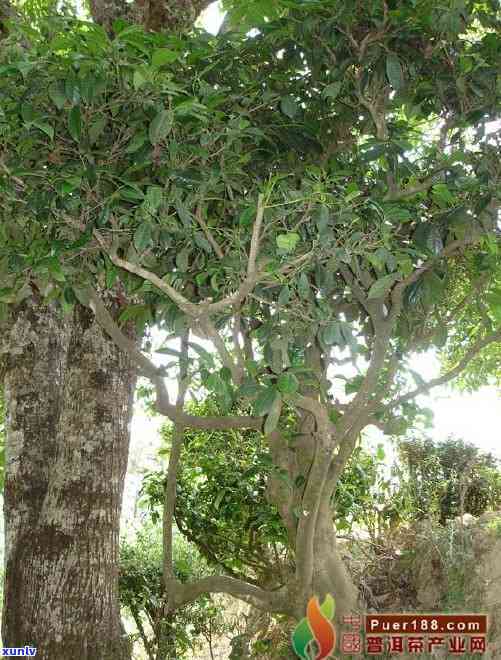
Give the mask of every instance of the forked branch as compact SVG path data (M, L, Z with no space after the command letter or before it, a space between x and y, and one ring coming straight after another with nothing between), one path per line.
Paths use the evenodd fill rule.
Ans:
M89 287L83 292L82 300L87 299L87 305L91 308L100 324L120 348L122 348L138 366L141 374L149 378L156 389L156 406L159 412L167 417L173 422L187 428L195 428L204 430L261 429L264 421L262 417L243 416L203 417L188 414L170 401L167 389L165 385L163 370L154 365L152 361L142 353L132 341L124 335L97 293Z
M194 303L190 301L166 281L151 271L139 265L119 257L113 249L107 245L103 237L98 231L94 229L94 235L102 250L107 254L114 265L140 277L154 285L157 289L165 294L171 300L186 314L196 320L216 314L232 306L240 304L253 289L266 270L258 268L257 257L259 252L261 232L265 208L263 195L259 195L256 216L253 228L247 267L247 274L237 291L215 302L203 301L199 303Z

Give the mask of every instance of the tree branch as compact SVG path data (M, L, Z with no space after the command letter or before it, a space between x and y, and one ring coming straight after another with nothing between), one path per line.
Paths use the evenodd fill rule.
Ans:
M219 355L224 366L230 370L232 378L236 385L240 385L243 379L244 372L242 364L235 361L226 346L223 338L209 318L200 319L200 326L206 332L207 337L211 339Z
M501 329L489 334L481 339L477 340L473 345L466 353L456 366L444 373L443 375L424 383L410 392L395 399L381 409L385 411L413 399L420 394L426 393L433 388L445 384L460 374L477 355L484 348L490 344L496 342L501 341Z
M123 349L140 368L141 374L149 378L155 387L157 396L156 405L158 412L166 416L172 421L185 427L205 430L262 429L263 418L247 416L203 417L188 414L170 402L167 389L165 385L162 368L157 367L135 346L133 342L124 335L95 291L89 288L82 293L82 300L87 299L87 303L94 313L99 323L119 347Z
M263 195L259 195L256 216L253 228L247 267L247 276L240 285L237 291L216 302L206 302L194 303L190 301L167 282L154 273L140 266L119 257L114 250L109 248L99 232L94 229L94 235L97 241L114 265L134 274L151 283L176 303L181 310L189 316L198 319L204 316L209 316L225 310L228 306L240 304L252 290L265 271L258 268L257 263L257 257L259 250L261 229L263 221L265 208Z
M365 291L358 283L355 276L347 266L340 265L340 271L346 283L350 288L353 295L357 301L365 310L371 319L375 328L382 317L382 312L381 314L380 304L369 300Z
M319 401L310 396L306 396L301 394L295 393L296 394L285 395L285 398L296 406L311 413L315 418L319 426L323 426L330 430L332 426L328 414L327 408Z
M224 253L222 249L214 237L208 226L204 220L202 216L202 209L200 203L197 207L195 214L196 219L199 225L202 229L208 241L214 250L215 254L217 255L220 260L224 259Z
M384 321L376 317L371 317L374 325L374 333L372 345L372 351L368 367L362 382L354 398L347 404L345 412L337 428L337 432L341 443L346 436L351 436L353 430L368 411L367 406L370 402L371 397L375 390L379 376L384 365L390 344L390 338L393 325L393 319Z
M170 584L168 588L174 591L173 605L176 609L193 601L205 594L218 593L225 593L250 603L256 607L268 611L278 612L291 615L291 604L285 589L274 591L266 591L257 586L248 583L228 576L209 576L192 583L182 583L178 581Z
M420 183L405 189L397 189L389 192L384 196L383 201L397 201L411 197L422 192L425 192L436 183L436 176L446 167L442 167L436 171Z
M163 583L165 588L169 580L174 578L173 555L173 545L172 530L176 503L177 483L177 477L185 430L181 424L175 423L173 431L164 497L163 520ZM176 403L177 410L182 413L188 383L187 382L188 351L189 331L185 331L181 339L181 351L180 367L178 379L178 393Z
M330 467L332 451L327 436L329 435L327 429L321 429L316 434L316 443L314 459L310 470L302 499L300 516L297 527L295 548L296 566L296 578L300 591L301 601L305 602L311 592L314 568L314 554L316 530L319 508Z
M245 362L244 354L240 343L240 336L242 333L241 314L239 310L235 311L233 326L232 327L232 338L234 350L236 358L236 363L239 375L242 381L244 376L245 368L244 364Z

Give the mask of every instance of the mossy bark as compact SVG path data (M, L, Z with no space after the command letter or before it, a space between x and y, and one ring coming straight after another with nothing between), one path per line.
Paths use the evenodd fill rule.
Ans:
M129 431L135 376L129 361L100 328L89 311L77 305L71 316L64 317L55 309L30 298L19 307L3 331L0 352L7 412L6 431L5 521L6 529L5 580L2 632L4 645L17 647L29 644L38 648L37 657L49 660L130 658L120 619L118 592L118 547L121 500L128 455Z

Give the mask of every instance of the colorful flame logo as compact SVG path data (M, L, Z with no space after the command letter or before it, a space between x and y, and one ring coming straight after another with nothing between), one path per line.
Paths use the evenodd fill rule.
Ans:
M335 607L335 600L329 593L321 606L316 596L310 599L307 606L307 616L301 620L294 630L292 637L292 642L293 648L298 657L304 660L322 660L329 657L335 646L336 640L336 636L335 629L331 621L334 617Z

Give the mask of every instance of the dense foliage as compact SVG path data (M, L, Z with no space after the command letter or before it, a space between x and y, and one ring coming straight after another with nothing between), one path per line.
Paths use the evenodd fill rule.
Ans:
M368 533L375 543L384 544L396 533L424 520L443 525L464 514L476 516L501 509L501 472L497 458L473 445L452 437L440 442L416 434L413 438L399 439L394 459L386 455L381 445L375 450L360 446L356 448L341 478L336 492L333 519L340 534ZM267 486L273 465L258 433L212 432L187 433L177 484L176 523L182 534L196 546L211 566L221 568L227 573L263 584L279 584L283 577L277 571L276 556L289 552L286 531L275 508L267 499ZM140 497L153 521L158 521L162 513L165 479L164 471L149 471L144 478ZM163 428L165 447L159 451L161 456L170 451L171 429ZM233 460L227 460L229 450Z
M196 545L207 560L230 575L239 576L245 575L247 579L257 579L260 583L276 582L275 568L277 555L287 551L287 535L276 508L266 500L266 486L269 473L274 470L271 458L261 436L254 431L222 431L196 432L192 431L186 433L177 481L176 522L181 533ZM165 472L148 472L143 481L142 496L154 519L160 516L164 494ZM172 427L165 427L163 431L164 440L167 444L164 453L170 449ZM210 406L204 405L205 412L210 413Z
M158 626L161 619L162 587L162 527L146 522L136 533L132 540L123 539L120 548L120 600L123 608L132 616L138 632L131 640L141 642L149 658L153 659L157 657L158 645ZM219 606L207 597L202 597L194 603L178 611L169 621L169 630L176 659L191 658L201 644L213 642L214 637L222 634L225 626ZM182 537L176 536L174 563L177 577L183 581L200 577L211 573L209 568L193 546L183 541Z
M290 476L284 471L279 475L261 435L255 432L217 431L198 432L192 431L186 433L178 476L175 520L178 528L189 541L195 544L201 553L212 566L221 568L228 574L262 584L280 586L287 577L277 572L277 558L284 562L291 563L291 550L286 530L276 508L270 500L269 493L270 478L275 476L291 488ZM339 530L351 530L353 526L368 526L375 515L374 497L381 495L386 501L388 493L382 488L386 482L384 472L385 453L380 447L374 455L358 446L340 481L335 497L334 519ZM160 520L164 501L165 471L146 472L141 491L141 501L147 508L153 521ZM165 426L162 433L165 445L160 452L162 457L170 452L172 427ZM194 412L214 413L214 407L206 404L189 407Z
M404 4L383 17L379 3L343 7L320 2L291 10L291 20L271 24L253 39L228 36L215 41L204 34L189 40L119 24L111 41L100 26L61 19L43 24L38 33L23 25L2 56L2 189L3 301L11 301L29 293L28 281L71 306L82 279L92 275L101 286L112 287L118 277L141 302L127 308L123 316L144 322L163 319L174 330L183 321L179 306L155 295L151 285L116 268L97 246L91 230L100 227L113 233L113 248L158 274L190 299L221 298L239 275L257 197L256 189L270 177L265 250L269 283L259 286L246 314L264 318L257 337L269 354L301 350L305 340L316 336L323 346L356 347L352 322L369 323L355 303L345 322L339 315L344 281L335 272L356 262L372 300L383 297L426 256L440 253L444 245L493 223L486 210L498 184L496 147L485 138L485 126L498 110L496 67L500 49L493 10L481 3ZM408 314L400 330L404 349L447 284L447 274L438 267L412 283L406 294ZM439 116L451 122L448 145L426 138ZM201 213L226 255L221 261L197 221ZM372 24L376 32L367 32L363 55L355 52L353 31ZM494 257L489 243L475 266L482 271ZM456 33L467 20L477 28L466 40ZM475 148L468 148L470 125L477 131ZM18 45L20 34L31 43L28 51ZM263 7L251 2L254 20ZM300 318L292 310L297 303L305 309ZM279 315L270 314L270 304L278 305ZM288 332L274 330L286 320Z
M501 509L501 473L499 469L499 461L492 454L483 452L476 446L451 437L438 445L428 438L420 439L414 439L401 443L400 450L405 469L408 475L406 484L410 498L410 515L417 520L430 517L436 517L442 526L448 521L466 513L477 517L488 510L495 511Z

